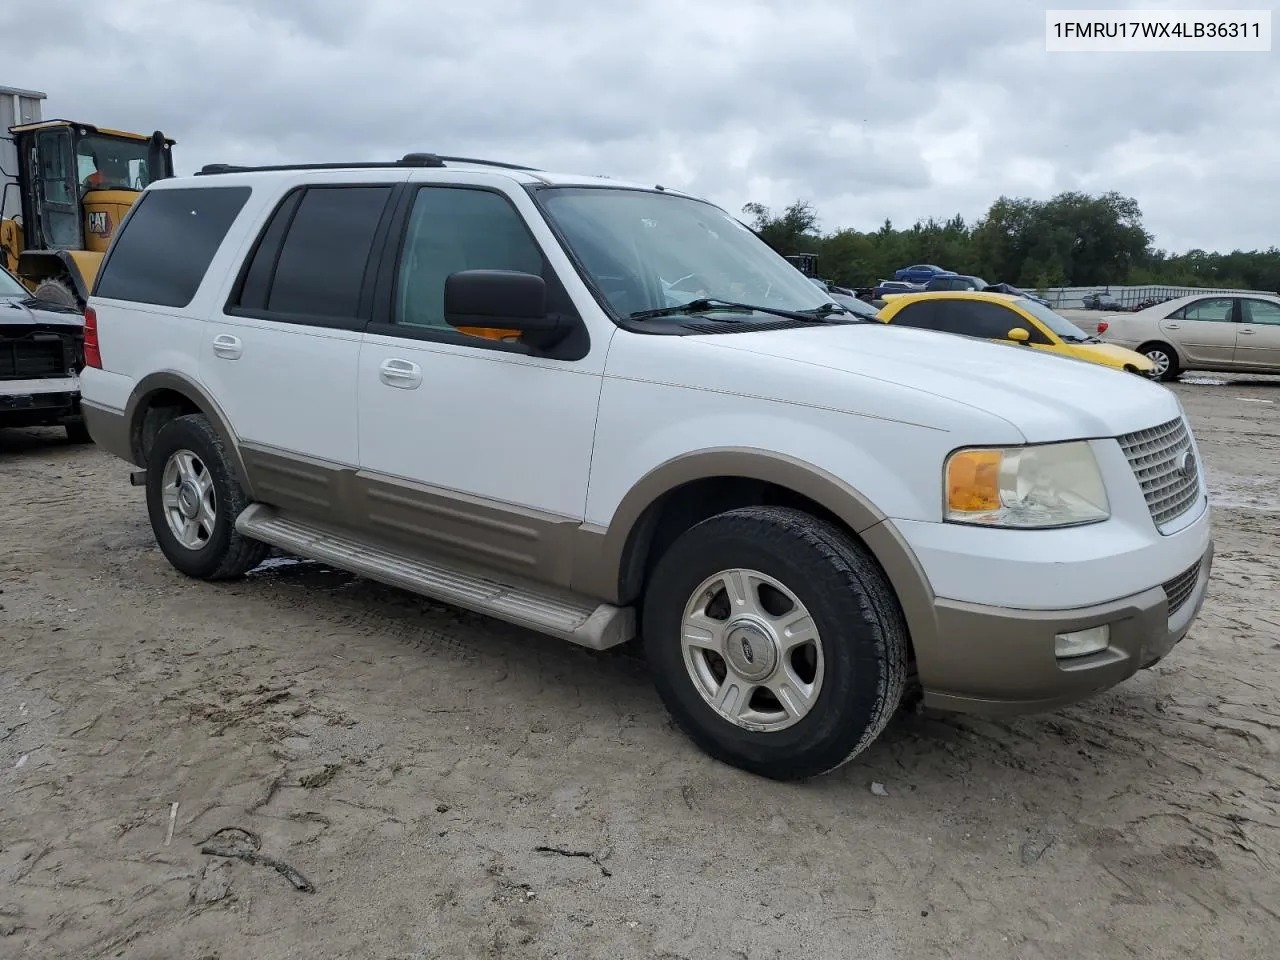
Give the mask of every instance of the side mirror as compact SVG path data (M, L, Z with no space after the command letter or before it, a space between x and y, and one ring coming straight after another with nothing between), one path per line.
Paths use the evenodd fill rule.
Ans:
M505 335L511 338L531 333L530 341L541 347L551 346L569 332L571 324L567 317L548 314L545 281L539 276L522 272L499 270L467 270L451 274L446 279L444 291L444 317L447 323L456 328L472 328L463 332L483 331L482 336Z
M1028 331L1022 328L1013 328L1007 334L1007 339L1014 342L1026 345L1031 337Z

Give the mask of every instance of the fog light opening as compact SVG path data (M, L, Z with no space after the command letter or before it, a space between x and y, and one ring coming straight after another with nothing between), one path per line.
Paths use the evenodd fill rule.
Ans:
M1072 659L1097 653L1108 648L1110 636L1109 625L1105 624L1083 630L1056 634L1055 639L1055 654L1058 659Z

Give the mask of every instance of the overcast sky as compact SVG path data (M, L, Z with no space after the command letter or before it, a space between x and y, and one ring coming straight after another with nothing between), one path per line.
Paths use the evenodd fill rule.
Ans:
M1090 6L1065 0L903 0L882 4L826 0L615 0L483 0L41 0L36 4L0 3L0 36L13 38L0 84L45 91L44 115L148 132L158 127L176 139L179 174L220 161L255 162L394 158L412 150L469 155L676 186L703 195L737 213L748 200L780 208L799 197L815 205L823 228L875 229L887 216L901 227L928 216L978 218L999 194L1044 198L1062 190L1117 191L1136 197L1158 245L1172 250L1262 248L1280 243L1276 197L1280 168L1280 54L1046 54L1043 8ZM1098 7L1259 7L1265 4L1111 0Z

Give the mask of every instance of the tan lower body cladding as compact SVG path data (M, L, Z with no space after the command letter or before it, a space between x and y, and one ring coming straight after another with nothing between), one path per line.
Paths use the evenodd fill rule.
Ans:
M580 520L554 516L397 479L245 444L239 447L254 499L272 505L287 514L358 532L364 538L433 555L447 555L492 569L570 590L575 550L579 549Z

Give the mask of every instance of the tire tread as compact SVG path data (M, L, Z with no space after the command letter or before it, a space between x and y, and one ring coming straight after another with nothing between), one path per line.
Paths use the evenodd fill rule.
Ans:
M200 579L213 581L238 579L265 560L271 549L269 545L245 536L235 528L235 519L250 504L231 468L231 459L223 441L206 416L202 414L186 414L167 422L157 436L156 449L166 446L166 433L171 435L175 430L194 434L192 446L206 445L209 459L216 466L221 476L215 475L218 500L218 512L226 517L230 525L227 543L215 566L207 572L188 574ZM161 469L162 463L148 464L148 471ZM207 451L197 451L204 459ZM209 462L206 467L213 468Z

